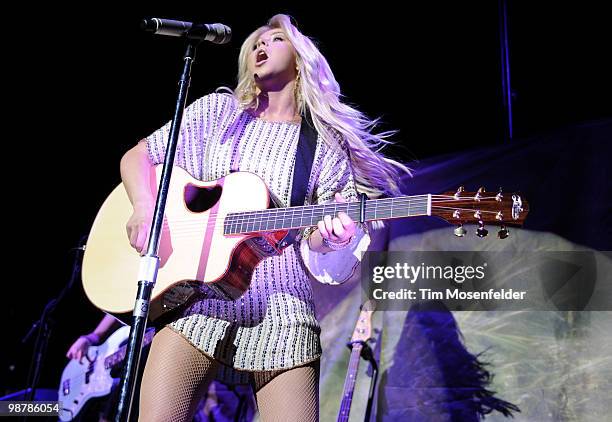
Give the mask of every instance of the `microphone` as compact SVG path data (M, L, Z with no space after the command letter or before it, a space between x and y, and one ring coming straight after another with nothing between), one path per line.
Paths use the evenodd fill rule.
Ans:
M159 35L179 37L185 36L191 39L196 39L209 41L216 44L224 44L229 42L231 38L231 29L227 26L219 23L211 24L200 24L189 22L165 19L153 18L142 20L140 25L141 29Z

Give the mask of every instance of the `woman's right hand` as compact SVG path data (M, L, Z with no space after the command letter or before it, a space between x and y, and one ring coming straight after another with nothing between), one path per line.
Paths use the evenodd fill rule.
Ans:
M134 205L134 210L126 225L127 235L131 245L137 252L141 253L146 246L153 214L154 210L154 203L150 202L140 203Z

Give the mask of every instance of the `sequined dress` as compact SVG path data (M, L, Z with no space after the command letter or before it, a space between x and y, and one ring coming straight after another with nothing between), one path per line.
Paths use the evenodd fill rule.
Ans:
M229 383L244 383L249 371L273 370L291 368L319 358L322 352L319 338L320 327L316 319L310 276L301 255L305 249L297 242L285 249L281 255L265 258L255 268L249 289L240 299L233 301L202 299L191 306L182 317L170 324L170 328L181 334L198 349L224 363L216 378ZM290 203L294 161L299 137L300 124L291 122L271 122L256 117L241 108L231 95L213 93L198 99L186 109L180 134L175 163L197 179L206 181L218 179L234 171L247 171L255 173L263 179L272 193L287 207ZM332 200L334 193L340 191L347 200L356 200L357 196L347 153L340 143L338 147L329 146L319 135L309 184L306 203L322 203ZM145 139L151 161L155 164L163 162L170 124L168 123Z

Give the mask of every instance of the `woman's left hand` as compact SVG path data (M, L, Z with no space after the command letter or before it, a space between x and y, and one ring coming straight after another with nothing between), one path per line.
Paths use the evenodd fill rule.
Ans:
M322 238L334 243L343 243L352 237L355 233L355 222L344 212L339 212L337 217L333 218L329 215L324 216L324 219L318 222L317 225ZM335 201L339 203L345 203L347 202L340 193L335 193Z

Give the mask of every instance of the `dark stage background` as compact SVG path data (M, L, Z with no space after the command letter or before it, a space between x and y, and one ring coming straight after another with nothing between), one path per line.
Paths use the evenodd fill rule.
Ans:
M8 236L2 315L5 327L0 354L0 395L24 389L34 338L22 345L21 341L48 301L69 281L74 253L72 249L87 232L102 201L119 182L119 159L128 148L171 118L183 51L181 41L141 33L138 24L143 16L225 23L233 28L233 40L228 46L202 45L195 64L189 102L223 85L234 87L238 51L243 38L277 12L294 15L302 32L314 37L330 63L348 101L358 106L370 116L383 116L382 129L398 129L397 145L387 151L418 169L419 160L484 147L504 144L497 1L479 2L411 2L400 5L368 4L330 4L276 5L270 2L249 5L172 2L172 6L112 7L106 5L48 6L23 11L3 57L12 74L5 78L5 90L10 94L4 123L10 135L4 138L11 172L5 172L14 206L6 204ZM510 2L509 25L515 139L539 141L538 135L612 117L612 67L609 63L611 36L608 14L600 7L581 2ZM65 364L64 353L77 336L91 330L102 315L88 302L78 281L55 313L55 323L39 386L54 389ZM562 225L586 224L569 220L547 228L554 232Z

